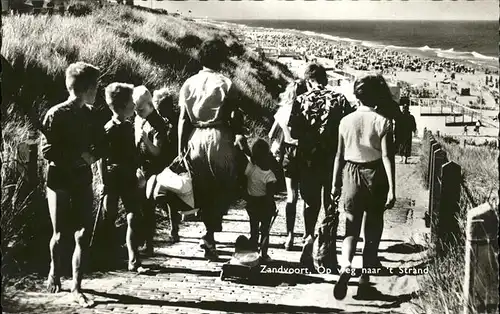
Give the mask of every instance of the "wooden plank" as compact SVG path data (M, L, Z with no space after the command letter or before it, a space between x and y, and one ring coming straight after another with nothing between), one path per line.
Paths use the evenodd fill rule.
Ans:
M446 163L441 167L440 192L440 201L437 218L436 228L436 232L439 239L438 253L446 253L449 244L452 243L453 239L459 237L460 232L459 223L457 219L457 215L460 211L459 203L461 190L461 167L454 162L451 161Z
M469 211L467 216L466 235L465 269L464 288L464 314L481 313L493 313L498 307L499 302L498 289L498 243L497 239L498 217L496 213L497 209L492 208L490 204L485 203Z
M433 172L432 185L430 191L430 195L431 199L430 206L431 232L431 239L435 244L437 240L436 229L436 224L438 217L440 205L441 197L441 189L440 185L438 181L438 177L440 170L442 166L446 161L446 152L440 148L434 152Z

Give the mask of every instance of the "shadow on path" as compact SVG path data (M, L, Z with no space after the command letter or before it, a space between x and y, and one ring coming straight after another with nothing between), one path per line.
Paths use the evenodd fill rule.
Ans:
M176 267L167 267L154 264L156 265L143 265L150 270L142 275L154 276L158 274L169 274L178 273L187 274L191 274L199 276L214 277L218 277L220 273L219 271L209 270L194 269L190 268Z
M248 280L246 280L247 283L256 286L278 286L283 285L294 286L300 284L325 283L331 283L332 285L337 281L326 281L325 278L316 276L310 276L312 273L299 263L280 260L273 260L265 264L258 266L254 275ZM357 283L353 282L348 285L357 285Z
M219 311L223 311L235 313L247 313L251 312L256 313L353 313L351 312L345 312L339 309L325 308L313 306L307 306L303 307L277 304L249 303L241 302L211 301L180 301L176 302L165 300L150 300L126 295L100 292L92 290L86 290L90 293L97 296L113 299L113 301L96 302L96 306L110 304L144 305L163 306L171 306L177 308L181 307L188 308L193 308L205 310ZM367 313L365 311L357 313Z
M408 263L416 263L429 262L429 258L425 258L425 257L417 259L405 259L395 260L389 259L383 256L379 256L379 260L382 261L392 263L403 263L401 264Z
M375 297L371 298L364 298L357 295L353 296L353 300L364 301L383 301L388 303L382 305L368 304L363 304L363 307L374 307L384 309L396 308L401 306L401 304L409 302L416 297L417 293L404 294L393 296L395 295L390 295L381 293ZM351 305L356 305L355 303Z
M400 244L396 244L389 247L384 250L379 250L379 252L385 251L386 252L391 253L406 254L419 253L424 251L428 249L419 244L403 243L398 243Z
M173 255L160 252L156 251L154 256L153 259L163 257L175 259L181 259L192 260L203 261L209 263L209 262L206 258L202 257L195 256L189 255ZM220 258L219 256L219 259L213 262L224 262L230 260L226 258ZM217 250L218 254L221 251ZM221 255L225 255L227 254L223 254Z
M249 223L249 220L247 219L241 219L227 218L223 218L223 222L244 222Z

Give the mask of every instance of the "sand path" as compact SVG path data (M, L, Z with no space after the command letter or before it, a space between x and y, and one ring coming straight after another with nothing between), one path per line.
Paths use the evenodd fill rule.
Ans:
M419 290L417 276L399 273L415 269L425 270L425 238L428 231L424 225L423 217L427 206L428 194L419 183L417 165L418 157L412 156L409 164L397 164L397 202L395 208L385 212L385 228L379 254L383 265L394 269L394 274L372 277L376 288L385 295L384 300L367 301L355 299L358 278L351 278L347 297L342 301L336 301L331 294L338 275L290 275L261 274L253 285L242 282L220 281L219 274L222 263L230 258L235 238L242 233L248 235L249 227L247 213L240 207L232 208L225 218L224 231L215 235L222 261L213 263L206 262L198 248L198 241L203 229L200 222L183 222L180 229L181 242L174 245L168 245L163 242L164 234L158 234L155 256L144 261L154 269L150 275L138 275L119 270L103 273L94 273L87 276L83 284L89 295L97 304L92 309L80 309L71 304L68 291L53 295L39 290L33 291L14 291L11 287L7 293L17 293L9 307L4 307L4 313L22 312L41 313L216 313L227 312L240 313L263 312L267 313L290 312L315 313L413 313L411 294ZM272 230L270 241L270 254L276 264L291 268L299 267L300 247L289 253L279 246L285 239L284 198L278 202L280 213ZM340 254L341 239L344 233L343 214L338 233L337 250ZM360 242L354 261L354 266L361 267L360 250L363 246ZM303 225L302 216L298 213L297 238L301 236ZM69 289L69 280L63 280L63 289ZM415 142L414 155L419 144ZM299 201L298 208L302 208L302 201Z

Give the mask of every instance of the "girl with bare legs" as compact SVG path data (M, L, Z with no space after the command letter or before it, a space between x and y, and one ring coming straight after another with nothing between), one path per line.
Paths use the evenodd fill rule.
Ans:
M284 246L286 250L291 250L294 242L294 230L296 218L296 208L298 197L298 178L299 172L297 160L297 149L298 141L292 137L288 124L294 102L297 96L305 92L306 88L305 83L301 81L294 81L288 85L286 89L280 96L281 100L280 104L281 106L275 114L275 121L268 136L271 137L277 127L280 127L283 133L283 145L282 149L283 153L282 164L284 171L285 181L287 194L286 213L286 224L287 238Z
M346 296L348 282L352 274L351 265L356 248L364 213L366 213L365 229L364 231L363 268L373 268L378 266L378 248L383 229L383 210L394 207L395 197L395 190L394 161L392 150L392 122L375 111L376 107L385 106L380 96L388 85L380 75L368 75L357 80L354 85L354 93L361 103L357 111L343 118L340 122L338 148L334 165L332 197L339 200L343 188L346 219L346 236L343 243L342 249L340 277L334 288L334 295L336 299L342 299ZM363 274L360 280L358 291L358 297L369 297L379 292L369 285L369 275ZM344 169L343 184L341 181L343 168Z

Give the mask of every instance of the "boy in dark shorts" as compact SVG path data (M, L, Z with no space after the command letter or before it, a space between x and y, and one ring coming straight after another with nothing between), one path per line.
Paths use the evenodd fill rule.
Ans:
M96 120L95 113L92 106L95 100L100 72L98 68L83 62L78 62L70 65L66 71L66 86L70 96L66 101L49 109L43 121L42 130L42 149L43 157L49 161L47 173L47 199L53 231L49 246L51 256L50 269L48 277L48 290L53 293L61 292L60 271L60 257L61 241L72 236L75 240L75 247L72 260L73 276L73 281L71 289L75 302L84 307L89 307L94 303L81 292L81 284L83 273L81 267L86 258L89 235L92 225L92 216L93 198L91 165L99 154L98 136L99 132L94 124Z
M139 158L135 143L134 125L128 120L133 116L135 107L132 97L133 85L121 83L112 83L106 87L105 94L107 103L113 114L111 118L104 126L106 142L105 156L101 162L101 170L103 186L105 220L106 226L105 231L113 232L118 208L118 202L120 197L127 215L127 221L126 244L128 252L128 270L142 272L146 270L141 266L138 253L137 232L137 220L140 206L139 185L138 179L141 175L139 169Z

